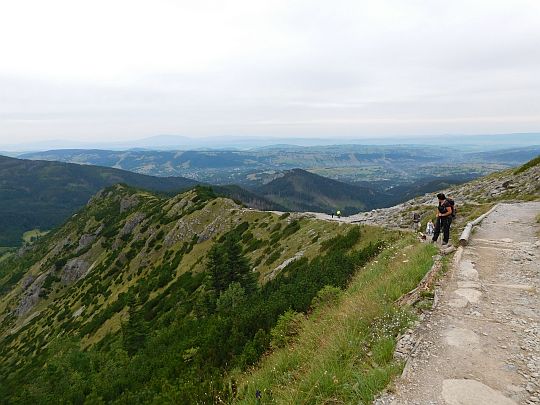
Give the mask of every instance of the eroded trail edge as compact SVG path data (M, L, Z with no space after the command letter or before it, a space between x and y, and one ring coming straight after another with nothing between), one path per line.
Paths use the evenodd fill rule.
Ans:
M540 211L540 201L526 203L501 204L483 220L447 278L441 291L439 304L426 321L415 331L417 342L403 376L389 388L389 393L375 401L376 404L491 404L540 404L540 242L538 238L539 226L534 219Z

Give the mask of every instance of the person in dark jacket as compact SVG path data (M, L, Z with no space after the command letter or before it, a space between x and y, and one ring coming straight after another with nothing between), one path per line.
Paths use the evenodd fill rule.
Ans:
M452 208L451 204L447 201L446 197L442 192L436 195L438 199L437 216L434 232L432 239L433 242L436 242L442 230L443 236L443 245L448 244L449 240L450 232L450 228L452 221Z

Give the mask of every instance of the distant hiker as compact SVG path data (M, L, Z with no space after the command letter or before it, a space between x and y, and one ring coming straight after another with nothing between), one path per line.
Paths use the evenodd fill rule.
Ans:
M413 215L413 228L415 231L419 231L420 229L420 220L421 218L419 213L418 212L414 212Z
M339 220L341 216L341 212L339 209L336 213L336 214L338 218Z
M332 211L331 216L333 219L334 217L334 213Z
M437 215L437 219L435 225L432 241L437 242L440 233L443 232L443 245L448 244L450 232L450 228L452 221L453 207L453 203L446 199L446 197L442 192L437 195L438 200Z
M434 224L431 219L427 224L426 227L426 233L427 235L432 236L434 232Z

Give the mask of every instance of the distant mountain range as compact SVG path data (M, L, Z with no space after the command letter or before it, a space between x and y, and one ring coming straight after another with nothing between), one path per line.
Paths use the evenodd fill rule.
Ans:
M480 146L484 149L497 149L503 147L520 147L540 144L540 133L510 133L508 134L486 134L472 135L446 134L418 136L394 136L372 137L367 136L355 138L317 137L296 137L279 137L269 138L265 137L227 136L203 137L194 137L174 135L158 135L145 138L111 142L103 141L82 141L61 139L12 144L0 145L0 150L9 151L41 151L49 149L75 148L82 149L99 149L122 150L137 148L141 149L160 150L197 149L203 148L236 149L247 149L272 147L276 145L285 146L301 146L305 147L324 146L339 144L374 145L457 145Z
M365 210L390 206L422 194L464 182L495 170L518 165L540 154L540 146L523 148L510 148L492 151L473 151L456 147L340 145L312 147L295 147L284 145L252 151L164 151L58 150L20 155L24 158L41 160L23 160L0 156L0 246L18 246L23 232L38 228L45 230L57 226L84 205L91 196L101 188L117 183L124 183L134 187L161 192L179 192L199 184L212 184L215 192L240 201L252 208L267 210L278 210L332 212L339 209L346 215Z
M524 163L540 153L540 146L535 146L489 151L472 147L453 146L385 145L342 145L307 147L284 145L263 148L249 151L215 150L154 151L150 150L127 150L123 151L88 149L65 149L23 154L19 158L59 161L112 167L154 176L180 176L211 184L237 184L241 186L254 188L273 179L281 171L299 168L336 180L352 183L370 181L386 181L390 187L408 183L432 176L473 175L477 176Z

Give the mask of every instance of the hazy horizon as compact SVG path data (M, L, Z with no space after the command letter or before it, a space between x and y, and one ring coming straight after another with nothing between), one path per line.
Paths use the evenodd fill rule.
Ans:
M3 60L0 69L0 145L32 144L61 138L74 143L128 142L161 134L176 134L193 138L217 137L284 138L331 138L350 139L506 133L540 132L540 3L532 0L503 1L401 2L390 0L360 2L345 0L330 3L322 1L209 1L97 1L85 3L56 0L45 2L25 0L6 3L0 16L0 48Z

